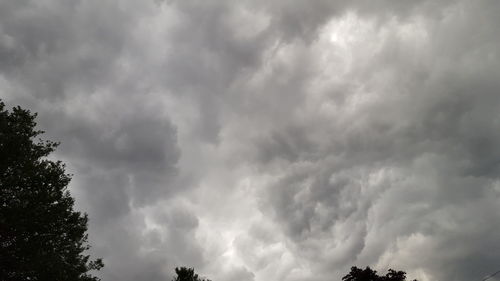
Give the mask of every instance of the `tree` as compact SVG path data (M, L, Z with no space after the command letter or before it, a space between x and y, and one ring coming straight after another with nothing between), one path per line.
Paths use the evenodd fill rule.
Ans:
M36 129L35 115L19 107L13 108L11 112L5 109L5 104L0 101L0 281L33 280L39 281L48 280L96 281L100 279L91 275L90 270L99 270L103 265L101 259L92 260L85 253L90 247L87 242L87 215L73 210L74 200L67 189L71 176L65 173L65 165L60 161L52 161L47 158L57 147L58 143L36 139L45 132Z
M377 275L377 271L371 269L370 267L366 267L365 269L361 269L355 266L351 267L351 271L347 275L342 278L343 281L406 281L406 273L403 271L396 271L392 269L389 269L388 273L384 276ZM412 281L417 281L416 279Z
M206 279L198 277L198 274L195 273L193 268L179 267L181 268L175 268L175 271L177 275L178 276L171 281L211 281L208 279Z

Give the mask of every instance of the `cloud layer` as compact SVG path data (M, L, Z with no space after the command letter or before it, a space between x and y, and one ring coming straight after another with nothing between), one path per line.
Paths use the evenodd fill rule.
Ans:
M500 146L499 83L500 69L500 4L494 1L337 1L86 1L0 1L0 95L8 105L21 105L39 113L39 122L48 138L63 142L55 156L63 160L74 175L71 187L79 208L89 213L93 253L104 258L103 280L170 280L174 266L189 265L214 280L301 280L322 281L340 279L352 265L371 266L383 271L390 267L407 271L411 278L422 280L476 280L496 270L500 264L500 245L496 236L500 229Z

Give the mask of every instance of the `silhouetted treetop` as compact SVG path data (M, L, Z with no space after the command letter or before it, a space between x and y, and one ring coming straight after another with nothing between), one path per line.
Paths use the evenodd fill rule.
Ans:
M74 201L67 189L71 176L65 173L65 165L60 161L52 161L46 158L59 145L53 141L34 140L44 132L36 129L35 115L19 107L13 108L11 112L5 109L5 104L0 101L0 280L32 280L36 281L53 280L98 281L97 277L90 275L89 271L100 269L103 265L100 259L91 261L89 255L83 254L89 247L87 240L87 215L73 210Z
M379 276L376 271L371 269L369 266L364 269L359 268L355 266L351 267L351 271L347 275L342 278L343 281L406 281L406 273L403 271L397 271L390 268L385 276ZM416 279L412 281L417 281Z
M177 275L172 281L210 281L209 279L201 278L195 273L193 268L179 267L181 268L175 268L175 271Z

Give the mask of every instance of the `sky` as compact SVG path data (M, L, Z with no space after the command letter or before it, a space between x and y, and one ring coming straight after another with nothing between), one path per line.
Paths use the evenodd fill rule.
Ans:
M38 113L38 126L45 131L45 139L62 142L52 158L64 161L73 177L70 188L78 209L89 214L89 239L94 257L102 257L106 266L98 275L104 280L171 280L175 266L189 266L214 281L312 281L340 280L352 266L370 266L384 274L388 268L403 270L420 281L474 281L500 269L500 110L500 2L493 0L268 0L214 1L190 0L69 0L0 0L0 97L8 107L19 105Z

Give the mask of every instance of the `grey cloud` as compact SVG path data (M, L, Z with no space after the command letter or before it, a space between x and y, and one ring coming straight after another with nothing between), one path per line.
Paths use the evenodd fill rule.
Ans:
M314 151L314 145L309 141L304 129L296 127L290 127L278 131L272 132L270 136L261 137L257 145L261 153L257 156L261 161L266 162L272 161L271 157L275 157L279 159L283 159L294 162L299 160L298 158L310 151Z
M202 140L212 143L217 143L221 124L221 114L220 109L228 107L228 100L231 100L231 88L236 79L250 75L246 74L262 62L264 51L271 42L265 30L250 38L240 38L235 35L238 22L234 23L236 26L229 25L232 14L237 13L237 5L229 1L219 1L208 4L195 1L176 1L168 4L168 8L173 9L179 14L179 21L167 37L168 42L172 42L167 51L168 55L161 67L161 79L167 88L179 95L190 96L200 115L199 120L195 128Z
M253 274L244 268L238 268L228 274L226 276L223 280L228 280L226 281L234 280L251 281L255 280L254 278L254 274Z
M200 255L190 241L179 234L172 235L169 240L154 246L159 249L144 253L142 249L148 239L143 235L145 215L138 215L138 206L149 206L179 190L176 184L176 165L180 157L176 128L163 112L163 108L157 104L144 102L137 94L147 94L147 89L142 88L142 72L124 74L123 64L130 60L128 54L135 51L134 46L128 46L137 21L155 4L135 6L131 3L97 2L84 2L60 3L56 1L47 1L43 3L2 3L1 38L2 76L22 94L10 94L13 104L18 102L38 113L41 127L47 130L49 138L63 142L56 155L69 164L69 171L75 174L72 185L72 191L77 197L78 206L90 214L90 236L94 247L93 252L103 257L110 269L102 272L103 279L133 280L138 278L148 280L165 280L170 275L170 271L177 263L174 256L167 257L162 248L182 255L186 250L182 247L174 250L164 245L188 245L192 253L183 260L194 260ZM103 98L98 93L113 92L113 99ZM187 241L182 244L177 241Z
M122 113L118 113L117 119L107 118L104 113L99 119L105 119L99 122L103 127L96 126L96 121L77 119L69 115L62 123L56 132L60 137L68 140L61 147L61 152L101 174L100 168L114 174L116 179L123 178L120 183L130 188L133 203L143 204L148 201L158 199L169 193L168 179L174 177L176 173L176 164L179 158L179 150L177 146L176 130L168 119L161 119L150 114L152 109L136 107L139 111L129 115ZM102 176L107 177L104 173Z
M95 2L25 1L0 3L0 90L9 104L20 104L39 112L40 123L51 138L62 142L58 155L75 175L72 187L79 206L90 213L90 236L96 253L106 258L102 278L126 280L167 280L174 266L187 265L224 280L328 280L341 277L351 265L400 268L423 280L470 280L495 270L499 260L494 234L500 229L498 221L499 122L498 73L499 5L493 1L398 1L378 1L239 1ZM219 217L228 209L233 222Z
M283 222L287 233L305 246L320 240L321 235L333 235L336 227L344 227L337 208L343 204L354 204L344 215L348 218L375 224L367 226L367 230L356 238L361 247L351 253L344 253L349 259L335 265L345 268L356 261L371 264L379 262L379 266L394 266L378 261L393 241L421 233L429 236L430 243L441 250L431 248L427 250L448 254L428 258L438 265L419 264L420 257L416 252L413 260L406 261L416 267L428 267L432 279L466 279L494 269L492 260L497 258L474 246L461 248L462 252L454 254L446 239L456 235L463 237L467 232L455 227L440 234L443 224L432 217L438 213L449 214L451 206L466 204L476 205L478 209L491 208L480 203L491 192L496 192L492 185L497 179L496 140L496 112L493 108L498 102L493 89L498 88L490 73L498 73L495 69L496 61L488 62L486 67L471 72L470 64L463 64L471 50L484 48L485 42L477 41L465 51L463 45L451 46L450 54L456 62L449 61L441 68L432 63L417 71L404 65L406 58L396 56L388 57L382 52L384 64L396 72L398 79L392 82L389 92L379 92L381 99L375 98L366 111L359 111L349 123L343 124L333 119L328 127L317 112L311 112L314 121L295 135L288 135L287 142L279 145L279 149L268 149L269 145L256 145L266 157L264 163L273 156L284 159L283 178L268 188L269 192L262 196L269 204L279 220ZM323 155L310 153L308 149L292 149L294 157L281 156L290 143L300 143L304 136L316 136L321 129L328 140L326 144L315 138L314 150L327 152ZM333 190L321 171L326 168L327 177L334 178L346 173L352 183ZM390 177L380 184L375 185L368 180L384 169L393 171L395 178ZM475 270L465 273L458 264L465 262L460 256L471 256L483 262L474 263ZM482 232L481 223L470 222L478 230L474 239L488 241L489 231ZM430 29L431 46L441 44L440 29ZM427 50L440 61L447 57L439 48ZM315 234L313 225L324 219L328 222L327 227ZM393 215L373 221L383 206ZM452 220L473 219L473 211L463 212ZM367 85L379 73L361 74ZM301 108L291 108L288 122L300 122L293 111ZM288 124L273 123L281 127L273 129L284 133ZM379 191L365 195L358 191L362 189ZM441 43L460 42L464 38L456 38ZM319 206L326 201L326 217ZM386 41L386 45L398 46L398 41ZM317 248L314 254L319 255L329 253ZM494 219L488 224L496 229L498 225ZM386 233L375 239L373 235L378 231ZM487 56L488 52L474 53L474 56ZM477 25L478 33L484 33L482 25ZM367 206L363 207L363 201L371 195ZM490 31L484 40L495 37ZM274 138L270 138L262 143L274 143ZM354 197L344 197L354 189ZM331 155L336 155L337 161L331 162ZM376 246L380 241L386 241L382 247ZM447 31L454 30L450 21ZM425 164L427 169L415 172ZM428 78L422 79L421 73L425 73ZM336 199L328 202L329 195ZM329 257L334 262L338 257ZM415 180L406 185L408 179Z
M202 247L196 243L195 234L197 227L197 220L189 210L178 206L170 207L165 210L162 206L149 204L149 209L161 209L151 216L146 212L135 209L125 216L110 219L104 224L99 224L98 220L90 220L90 238L94 240L92 252L104 258L107 266L102 273L103 278L118 278L128 280L133 280L138 278L148 280L167 280L171 279L173 268L184 265L200 268L205 262ZM164 217L169 219L160 219Z
M87 203L81 208L87 211L92 218L92 222L97 225L107 225L110 221L119 219L123 216L128 215L130 211L130 192L127 188L129 185L129 180L127 176L123 174L115 172L109 172L105 174L94 172L84 172L81 170L77 170L79 176L73 179L73 184L85 188L85 192L80 197Z

